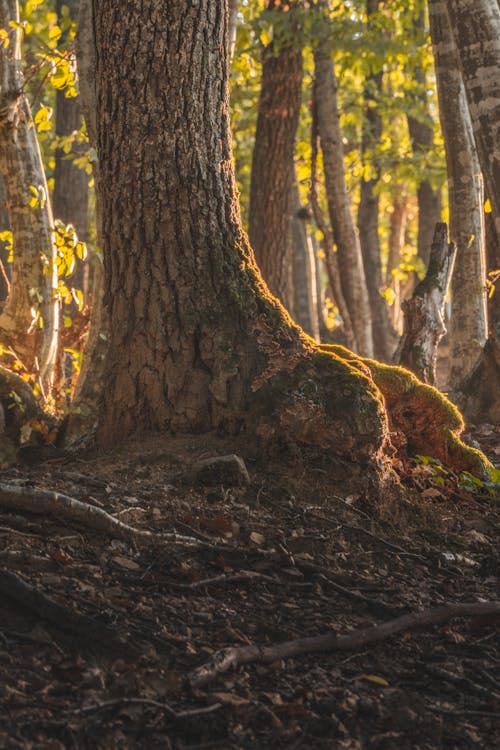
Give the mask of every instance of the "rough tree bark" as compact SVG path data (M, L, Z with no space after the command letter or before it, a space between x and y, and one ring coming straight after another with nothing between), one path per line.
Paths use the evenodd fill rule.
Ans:
M479 160L484 178L486 193L490 201L496 237L500 236L500 4L491 0L449 0L447 8L459 58ZM489 337L477 367L462 389L465 399L465 410L469 419L486 419L500 423L500 322L493 316L490 321Z
M361 472L364 482L380 478L390 448L387 417L382 396L364 363L320 350L293 323L263 283L241 226L233 171L228 113L227 2L151 0L117 5L114 0L93 0L96 39L97 129L100 166L99 194L103 209L103 243L106 277L106 299L111 321L97 436L100 445L115 444L131 433L143 430L200 432L216 428L231 432L244 429L263 440L285 439L328 455L329 464L344 469L344 482Z
M379 195L376 188L380 178L380 170L375 153L382 136L382 119L377 106L377 101L382 91L383 73L381 69L373 71L366 76L364 94L365 108L362 137L362 159L370 164L372 173L369 179L361 178L360 197L358 212L358 229L372 317L373 349L376 358L387 362L391 361L398 342L398 338L392 326L385 299L382 295L382 274L381 251L379 232ZM366 0L367 29L370 29L371 17L378 11L380 0Z
M284 8L275 0L266 0L265 13L280 16L276 25L274 39L263 51L261 89L251 172L249 215L249 236L259 268L271 292L277 296L287 309L293 309L292 193L294 182L294 160L295 140L300 110L302 78L302 48L292 36L297 32L294 9L302 3L298 0ZM282 19L286 17L286 28Z
M444 139L447 165L450 220L450 237L457 247L457 256L451 285L452 301L452 312L450 320L450 366L449 385L452 390L457 390L476 364L486 340L487 331L485 246L482 178L476 152L469 112L455 47L444 0L429 0L430 27L434 53L441 126Z
M424 178L419 183L417 190L418 212L418 229L417 244L418 254L426 267L428 266L435 225L441 221L441 189L434 189L429 179ZM418 65L412 73L416 81L420 86L419 98L423 112L421 117L408 116L408 126L412 148L415 156L425 158L434 143L434 132L431 123L427 91L427 84L425 71ZM425 18L424 11L420 10L414 21L416 34L421 37L425 31Z
M322 153L329 215L335 241L343 295L346 301L355 337L355 350L361 354L372 357L373 350L371 314L359 238L354 222L350 198L346 187L342 140L337 99L337 83L334 71L329 40L321 39L314 50L314 104L317 114L318 129Z
M446 330L444 323L444 304L455 261L456 249L454 244L448 242L448 229L446 224L440 222L436 226L430 254L429 264L425 278L418 284L411 299L403 303L404 325L404 332L398 348L397 357L399 363L407 367L426 383L436 385L436 375L437 347Z
M7 205L14 244L14 258L10 291L0 318L0 333L3 343L11 346L29 371L37 374L43 386L50 387L57 349L59 306L56 294L57 281L51 205L43 165L29 105L23 90L23 77L21 67L21 27L12 27L11 23L19 23L19 9L17 0L1 0L0 5L0 28L8 30L10 43L0 49L0 168L4 181ZM38 202L34 208L29 205L34 196L32 189L37 190Z

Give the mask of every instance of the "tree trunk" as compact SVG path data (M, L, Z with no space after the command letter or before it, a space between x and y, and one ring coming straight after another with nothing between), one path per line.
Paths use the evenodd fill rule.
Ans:
M293 264L294 277L293 284L294 294L293 315L294 319L302 328L307 333L315 340L319 341L319 330L317 297L316 268L314 253L307 229L307 222L309 218L309 210L301 206L299 191L296 183L292 193L293 218L292 229L294 259Z
M87 241L88 237L88 177L85 171L75 166L73 162L62 149L56 149L55 155L54 188L52 205L54 218L74 226L80 240ZM82 116L79 98L66 98L64 91L58 90L56 101L56 136L65 137L79 131L82 125ZM57 0L56 10L59 15L63 4L69 8L71 18L77 20L81 0ZM72 155L78 155L78 150L72 150Z
M377 359L387 362L391 360L397 345L397 337L391 323L385 300L382 294L382 276L381 251L379 233L379 195L376 188L380 178L380 170L376 154L382 135L382 120L377 104L382 92L383 74L381 70L367 74L364 93L365 108L362 137L362 159L370 165L372 176L368 179L362 177L360 189L360 200L358 210L358 228L371 312L374 355ZM370 28L370 17L377 12L380 0L366 0L367 27Z
M426 383L436 385L436 375L437 347L446 330L444 323L444 304L455 261L456 249L453 243L448 243L448 229L446 224L440 222L436 227L426 276L417 286L411 299L403 303L404 319L404 331L397 354L399 363L407 367Z
M105 298L111 322L97 437L101 446L120 442L126 436L143 430L200 432L218 428L230 433L243 429L265 441L289 441L334 466L346 482L357 476L365 483L380 479L390 447L384 400L366 365L350 355L322 352L294 324L263 283L241 225L234 178L228 112L228 5L205 0L170 3L154 0L116 5L115 0L93 0L96 41L97 127L106 291ZM460 456L469 456L471 449L459 445ZM452 432L455 442L460 419ZM404 384L409 376L399 372Z
M14 258L10 291L7 301L0 316L0 330L3 343L12 347L30 373L37 373L43 388L50 387L57 349L58 318L59 304L56 295L57 280L51 206L43 165L29 105L23 91L23 78L21 68L21 32L19 27L11 28L11 23L19 23L19 8L16 0L1 0L0 5L0 28L9 30L10 44L0 50L0 87L1 93L0 112L0 171L3 176L11 228L14 240ZM29 205L36 197L36 205Z
M479 160L484 178L486 193L490 201L496 237L500 236L500 3L489 0L449 0L447 8L460 63ZM500 423L500 368L499 364L500 338L500 324L493 309L490 325L489 337L478 365L462 390L468 397L464 408L469 419L485 418Z
M342 288L337 253L334 252L334 243L332 234L324 218L318 195L318 184L317 165L319 141L317 113L317 105L313 102L311 134L311 168L310 201L315 221L322 235L321 244L324 255L326 272L333 297L343 322L343 331L347 347L353 350L356 348L356 340L350 314Z
M394 198L392 202L392 210L390 214L390 222L388 244L388 258L386 272L386 285L393 291L393 297L392 304L390 309L393 328L398 332L402 332L402 316L401 305L403 300L401 279L397 269L399 268L402 258L402 252L405 242L405 236L407 224L408 206L408 202L405 196L401 198Z
M357 352L366 356L372 356L373 350L371 314L359 239L353 219L350 198L346 188L342 138L341 134L337 98L337 85L328 43L321 40L314 51L315 80L314 87L314 104L317 113L318 129L322 152L329 214L335 243L337 247L337 256L343 295L346 301L355 336L355 348Z
M423 178L419 183L417 190L418 214L418 229L417 244L418 254L426 267L428 266L435 225L441 221L441 188L434 189L428 178ZM417 67L412 73L421 87L421 93L419 97L422 109L422 116L418 118L408 115L408 125L412 149L415 156L425 158L434 144L434 132L432 126L425 120L430 119L426 76L421 67ZM418 34L422 34L425 29L425 18L423 9L415 19L415 28ZM430 168L426 164L425 169Z
M302 76L302 50L292 38L291 42L286 39L296 31L294 6L287 15L286 29L276 33L275 39L263 51L262 79L251 174L249 217L249 236L259 268L270 290L289 309L293 308L292 269L293 259L292 236L292 193L294 182L294 160L295 140L300 111ZM272 0L267 0L265 12L282 15L279 4Z
M450 368L449 385L452 390L457 389L476 364L486 340L487 328L486 303L486 283L483 196L482 182L465 92L460 71L455 47L444 0L429 0L431 38L433 43L441 124L445 145L447 166L451 240L457 245L457 255L452 282L452 307L450 331Z
M229 56L231 61L234 57L235 45L236 47L237 28L238 20L237 16L238 8L238 0L229 0Z

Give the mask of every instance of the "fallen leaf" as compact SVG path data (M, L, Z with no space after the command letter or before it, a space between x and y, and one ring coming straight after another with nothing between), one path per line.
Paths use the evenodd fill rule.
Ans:
M222 692L214 692L209 695L214 698L216 702L219 702L231 705L238 706L248 705L251 702L247 699L232 693Z
M390 683L384 678L376 675L370 674L363 674L358 678L378 685L385 686L389 686Z

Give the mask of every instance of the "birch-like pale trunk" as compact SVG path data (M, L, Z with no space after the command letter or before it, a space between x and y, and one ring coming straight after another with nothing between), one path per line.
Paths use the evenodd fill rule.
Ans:
M449 0L446 4L457 49L465 87L476 145L485 183L486 193L491 203L497 235L500 236L500 10L499 3L494 0Z
M329 215L336 247L342 288L347 305L354 332L356 352L369 357L373 356L372 324L371 313L359 238L354 222L350 198L346 185L343 155L343 146L337 97L337 83L329 48L328 42L321 41L314 51L315 82L314 87L314 105L316 109L319 135L322 153Z
M428 0L430 20L430 28L434 54L441 126L444 138L448 178L448 188L450 219L450 237L457 247L457 254L451 286L452 294L452 311L450 323L450 363L449 386L454 390L458 388L477 362L487 337L485 242L482 177L476 151L467 101L454 42L444 0Z
M50 386L56 357L59 316L59 302L56 295L57 278L52 215L44 168L28 101L23 90L23 77L21 67L21 32L19 27L13 28L10 23L19 23L19 9L17 0L0 0L0 27L9 32L9 44L0 49L0 168L4 181L7 207L13 236L14 254L10 292L0 317L0 336L3 344L12 347L29 372L36 373L43 387ZM32 188L36 189L39 199L35 208L28 205L33 197Z

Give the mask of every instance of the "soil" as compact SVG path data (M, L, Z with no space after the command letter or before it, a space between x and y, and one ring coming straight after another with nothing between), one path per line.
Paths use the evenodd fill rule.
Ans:
M491 748L500 747L500 621L498 616L460 618L414 630L406 629L371 645L242 664L196 685L190 677L220 649L255 644L269 647L291 640L331 633L346 634L408 614L451 603L479 603L500 599L500 503L479 488L469 488L433 464L407 464L404 468L406 491L374 505L367 498L336 493L326 471L309 472L277 461L265 471L245 457L244 447L206 435L202 438L139 439L110 454L62 457L32 466L3 471L0 481L55 490L107 511L127 524L158 533L177 533L192 540L137 546L61 519L0 509L0 570L13 572L60 607L52 609L0 592L0 748L115 750L133 748L175 750L284 748L288 749L411 750ZM251 482L245 487L195 486L185 476L195 460L236 452L246 458ZM497 465L500 459L500 432L484 424L474 436Z

